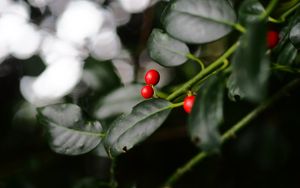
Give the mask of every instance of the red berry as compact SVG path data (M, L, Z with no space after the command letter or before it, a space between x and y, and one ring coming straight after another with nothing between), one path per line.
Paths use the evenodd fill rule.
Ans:
M276 31L268 31L267 34L267 44L269 49L271 49L275 47L279 41L279 33Z
M185 97L184 101L184 105L183 106L184 110L188 113L191 113L193 105L195 100L195 96L193 95Z
M141 91L141 95L146 99L148 99L152 97L154 93L154 91L152 87L153 86L147 85L143 87L142 87Z
M146 83L146 84L151 85L155 85L159 82L160 78L160 76L159 72L153 69L150 70L146 72L148 73L146 73L144 78Z

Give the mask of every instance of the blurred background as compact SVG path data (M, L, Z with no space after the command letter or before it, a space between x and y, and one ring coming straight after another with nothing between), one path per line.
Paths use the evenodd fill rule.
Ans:
M101 184L109 180L110 160L102 156L96 150L80 156L66 156L54 153L48 145L45 131L35 118L35 108L58 102L69 102L79 104L88 116L101 120L104 125L108 125L120 112L114 108L105 111L109 94L123 87L132 88L123 95L130 95L130 102L117 107L125 112L141 100L139 90L145 71L154 67L163 75L159 87L166 91L172 91L171 85L177 85L192 77L199 69L197 64L187 63L176 68L164 68L152 61L147 54L147 39L153 27L162 27L159 18L167 2L151 0L122 1L104 0L87 1L83 0L32 0L24 1L0 0L0 172L0 188L67 188L87 188L106 187ZM239 187L249 188L258 187L287 188L300 187L300 156L299 143L300 119L298 118L300 102L300 89L294 91L250 124L233 139L224 145L221 153L205 160L182 178L175 186L179 188L218 187L226 188ZM117 159L116 176L121 188L150 188L159 187L173 171L200 151L190 141L186 132L187 114L181 109L174 110L162 127L147 140ZM201 47L189 45L193 52L197 53L208 63L220 55L232 40L236 39L234 33L229 36ZM240 102L236 103L225 100L225 121L221 128L221 132L227 129L255 107L252 103ZM270 95L291 79L290 75L282 76L272 75L269 91ZM281 26L272 27L279 30Z

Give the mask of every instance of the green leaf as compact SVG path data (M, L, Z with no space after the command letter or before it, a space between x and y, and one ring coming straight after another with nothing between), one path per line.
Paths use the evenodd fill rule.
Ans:
M171 67L180 65L186 62L188 60L187 59L186 55L190 53L188 48L186 44L169 36L168 34L162 32L162 30L156 29L154 29L151 34L148 41L148 48L150 57L158 63L163 66Z
M38 109L38 114L37 116L39 121L46 126L50 139L50 147L56 152L61 154L70 155L78 155L86 153L90 151L96 147L101 141L102 133L102 125L98 122L85 122L82 116L81 108L76 105L72 104L55 104Z
M296 58L298 50L297 52L297 50L291 42L286 42L286 43L283 48L281 52L279 54L277 58L277 63L283 65L292 65L292 64Z
M205 43L213 41L218 39L228 34L232 29L231 25L236 21L236 16L234 10L227 1L221 0L176 0L171 2L167 10L166 14L163 20L163 23L167 32L175 38L190 43Z
M280 40L278 44L276 46L272 51L272 53L277 54L278 54L283 50L284 46L288 43L290 43L289 36L290 36L290 32L294 25L296 25L299 21L300 23L300 11L298 11L289 19L288 20L287 25L281 29L280 34Z
M251 101L255 102L259 102L264 98L267 86L267 82L270 72L270 63L267 55L266 54L266 24L263 20L262 22L253 22L247 24L247 31L240 39L240 45L234 55L232 59L232 73L235 80L236 85L245 96L245 98Z
M135 106L131 112L127 115L122 116L116 120L111 124L105 139L105 145L110 155L113 156L123 153L129 150L134 146L148 137L156 130L159 128L168 116L171 110L170 105L172 104L166 100L160 99L151 99L142 102Z
M235 102L239 100L243 99L245 94L243 93L237 85L236 82L236 78L234 78L234 75L230 75L227 81L226 85L228 89L228 95L229 99Z
M265 10L263 6L259 1L255 0L245 0L240 7L239 12L239 21L242 25L246 25L247 23L259 21L259 17Z
M140 91L143 85L137 84L127 86L123 87L114 90L103 97L97 102L93 111L94 117L98 118L99 119L104 119L115 116L125 113L129 113L134 106L143 100L140 94Z
M219 135L218 127L223 119L223 90L224 88L223 77L211 77L207 82L204 88L201 88L197 95L192 112L189 119L188 130L190 136L193 142L199 147L205 151L216 151L219 149L221 142L220 133Z
M298 49L300 49L300 22L295 25L293 27L290 32L289 39L290 37L290 40L294 46Z

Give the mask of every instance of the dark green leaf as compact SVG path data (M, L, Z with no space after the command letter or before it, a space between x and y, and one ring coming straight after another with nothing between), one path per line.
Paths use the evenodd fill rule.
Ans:
M205 151L218 151L221 142L220 135L218 130L218 126L219 126L223 119L223 90L224 88L223 77L211 77L207 82L204 88L201 88L196 97L196 99L191 115L189 119L188 130L190 136L193 142L199 147Z
M277 63L283 65L292 65L292 64L296 58L297 54L297 50L291 42L286 42L286 43L282 50L279 54L277 58Z
M149 38L148 45L149 54L152 59L163 66L168 66L168 67L181 65L187 61L186 55L190 53L188 48L186 44L182 42L171 37L167 34L158 29L154 29L151 34Z
M143 85L137 84L133 84L135 85L131 85L119 88L113 91L102 98L97 102L93 112L94 116L99 119L104 119L125 113L129 113L131 111L132 107L142 101L142 96L141 98L140 91Z
M102 130L101 124L98 122L85 122L82 116L81 109L77 105L71 104L55 104L38 109L38 119L41 123L45 125L48 133L50 137L50 147L56 152L61 154L72 155L77 155L87 153L93 149L101 142Z
M284 46L288 43L290 43L289 36L290 36L290 32L294 25L300 22L300 12L298 11L289 19L287 25L281 29L280 34L280 40L278 44L276 46L272 51L272 53L277 54L278 54L283 50Z
M244 98L244 93L239 89L241 88L237 87L236 80L236 78L234 78L234 75L230 75L227 81L227 84L226 85L228 89L228 96L230 100L235 101L240 100Z
M240 7L239 12L239 22L243 25L245 25L250 22L254 22L259 20L259 16L265 11L263 6L259 1L255 0L245 0Z
M295 25L293 27L290 32L290 36L289 34L290 40L294 46L298 49L300 49L300 22Z
M270 72L270 63L267 55L266 54L266 23L262 21L263 22L253 22L247 24L247 32L241 37L240 41L240 45L238 49L234 55L232 59L232 63L233 67L232 72L236 85L245 96L245 98L255 102L261 101L264 98L267 86L267 82Z
M219 0L176 0L171 2L168 8L165 16L163 20L163 23L167 32L177 39L190 43L205 43L213 41L218 39L228 34L232 29L228 24L228 22L233 23L235 22L236 18L235 12L228 2L229 1Z
M110 155L114 156L127 151L135 145L149 137L153 132L159 128L168 116L171 110L170 105L172 104L166 100L160 99L152 99L150 100L144 101L135 106L131 112L127 115L122 116L116 120L111 124L105 139L105 145Z

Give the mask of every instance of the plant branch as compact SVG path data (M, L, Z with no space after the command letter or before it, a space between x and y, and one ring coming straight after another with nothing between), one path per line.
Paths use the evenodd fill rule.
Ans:
M284 97L287 93L288 92L294 89L299 85L300 85L300 79L296 79L285 86L279 91L265 102L252 111L238 122L234 125L222 135L221 140L222 144L229 140L231 138L233 138L236 133L246 126L250 122L280 99ZM169 177L164 186L164 188L171 188L172 185L180 179L183 175L189 171L200 162L210 155L214 154L215 153L204 152L200 152L194 157L189 161L181 167L179 168Z
M288 16L294 11L298 8L300 7L300 2L298 3L294 6L289 9L284 13L282 14L280 18L281 18L281 20L285 21L286 17Z
M287 17L296 10L300 7L300 2L299 2L293 6L285 12L277 19L270 17L268 19L270 22L275 23L280 23L285 22L286 18Z
M191 90L193 91L197 91L204 82L212 76L215 75L220 72L227 69L229 64L229 61L226 59L225 59L222 66L217 70L213 72L204 78L202 79L193 86Z
M271 0L271 1L268 5L265 11L260 15L260 19L263 20L268 17L271 13L272 11L275 7L278 2L278 0Z
M186 54L186 56L187 58L196 62L201 66L201 71L206 68L205 67L205 66L203 62L198 58L192 54L190 53Z
M114 158L111 159L110 174L110 187L113 188L117 188L118 186L118 184L115 177L115 171L116 163L116 159Z
M179 96L180 95L185 92L196 83L207 76L208 75L216 71L216 68L220 67L227 58L236 50L240 43L236 42L221 56L215 61L211 64L196 75L191 79L184 84L178 89L172 93L167 97L167 100L172 100Z
M236 23L232 25L233 28L242 33L245 33L246 31L245 27L244 27L238 23Z
M300 69L295 68L279 64L273 64L272 67L274 70L282 71L291 73L298 74L300 73Z
M181 103L175 103L171 105L170 106L171 109L176 108L182 106L183 106L184 102L179 102Z

